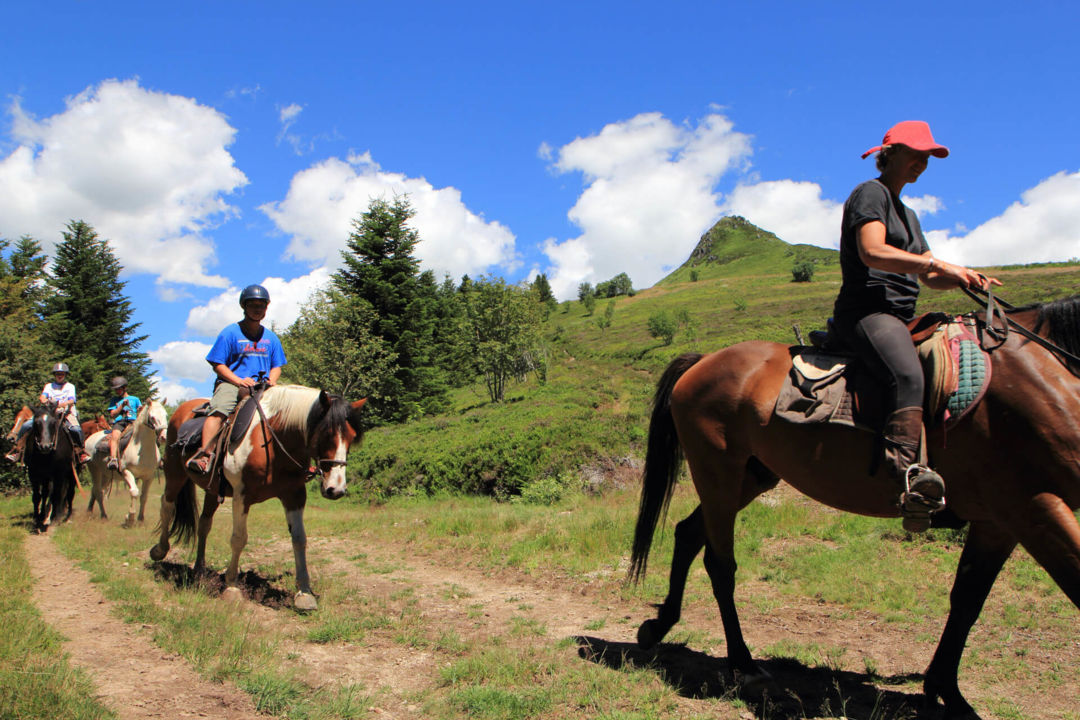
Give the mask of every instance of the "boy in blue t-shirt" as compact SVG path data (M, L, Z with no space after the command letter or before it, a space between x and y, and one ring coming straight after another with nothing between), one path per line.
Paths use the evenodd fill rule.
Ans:
M116 395L109 402L107 410L112 423L111 428L107 431L109 450L108 468L115 469L119 468L118 455L118 448L119 440L125 428L134 421L142 402L138 398L127 393L127 380L121 376L117 376L110 381L110 385Z
M244 313L243 320L222 330L206 358L218 377L210 404L210 410L202 430L202 448L187 462L187 468L193 473L204 475L209 472L214 459L210 447L224 420L236 406L240 387L253 387L261 374L271 386L276 384L286 360L280 341L271 330L261 325L270 301L268 292L262 285L250 285L240 293L240 304Z

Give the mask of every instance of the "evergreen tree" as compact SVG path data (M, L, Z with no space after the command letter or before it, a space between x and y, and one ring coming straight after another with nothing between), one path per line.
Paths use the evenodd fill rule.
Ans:
M438 410L446 404L447 388L444 371L431 361L435 351L435 323L438 313L438 292L432 272L419 273L419 260L413 255L420 235L407 224L414 213L406 197L398 197L391 203L378 199L371 202L367 211L353 223L354 229L343 252L343 266L333 277L333 283L344 295L367 301L375 312L370 332L386 342L397 358L397 367L373 408L379 417L395 422Z
M133 311L130 300L123 293L125 285L119 278L122 268L105 239L99 238L95 230L83 221L70 221L57 248L51 276L47 281L51 292L45 299L45 335L56 348L56 353L48 362L67 362L71 369L70 378L76 385L83 415L103 410L112 394L107 383L112 376L123 375L128 379L130 393L144 399L152 393L148 377L150 359L138 346L147 336L135 334L140 324L130 322Z
M42 335L38 300L45 259L40 253L40 246L27 257L28 246L22 241L9 253L5 252L11 246L7 240L0 238L0 423L4 434L11 428L15 413L24 405L35 405L41 389L48 379L47 357L52 354L50 347ZM0 487L16 487L25 482L25 474L21 469L7 463L0 463ZM41 259L40 263L25 263L28 257Z

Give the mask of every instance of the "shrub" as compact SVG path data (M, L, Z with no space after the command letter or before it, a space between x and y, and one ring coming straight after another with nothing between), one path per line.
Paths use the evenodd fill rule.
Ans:
M814 266L812 262L804 261L795 264L792 269L793 282L811 282L814 274Z

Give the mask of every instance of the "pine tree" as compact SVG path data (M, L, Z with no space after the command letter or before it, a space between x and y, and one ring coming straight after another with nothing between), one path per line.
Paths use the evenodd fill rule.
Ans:
M414 213L406 197L398 197L391 203L378 199L371 202L367 211L353 223L354 229L342 254L343 266L333 277L333 283L343 294L369 302L375 313L370 332L385 341L397 358L397 369L372 409L383 419L396 422L439 410L446 404L447 388L443 371L433 363L435 322L437 317L438 295L436 283L431 272L420 273L418 259L413 255L420 236L408 223Z
M9 253L5 254L11 244L5 239L0 238L0 422L5 433L10 429L16 412L25 404L30 405L36 404L38 394L48 378L48 370L42 357L51 354L49 346L42 336L39 296L42 292L41 281L45 260L35 242L32 251L30 245L22 241ZM25 481L25 473L11 464L0 464L0 487L17 487ZM26 262L36 257L40 262Z
M83 221L71 221L63 233L63 241L57 245L54 264L48 284L52 292L45 300L46 336L57 348L57 354L50 362L67 362L71 370L70 379L77 386L82 413L103 411L111 394L107 380L121 374L128 379L130 393L145 400L151 392L148 374L150 359L137 348L146 339L146 335L134 335L141 324L130 322L133 311L130 300L123 293L125 285L119 278L122 268L105 239L99 238L95 230Z

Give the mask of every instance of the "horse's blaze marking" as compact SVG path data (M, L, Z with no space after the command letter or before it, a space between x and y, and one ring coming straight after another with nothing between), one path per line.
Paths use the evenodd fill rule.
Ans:
M347 487L347 482L346 465L334 465L329 472L324 472L322 485L324 490L329 490L338 495L343 494ZM337 444L335 453L333 457L334 461L345 462L351 444L339 433L337 436Z

